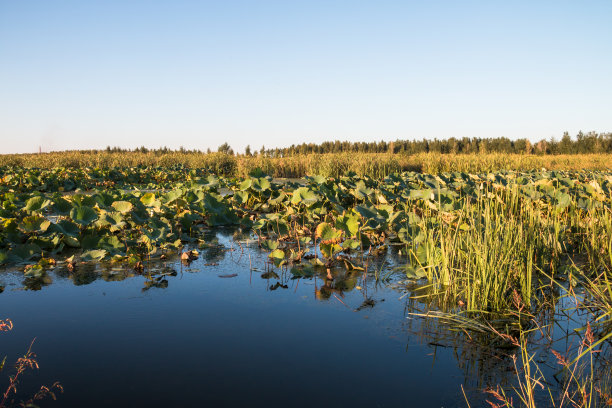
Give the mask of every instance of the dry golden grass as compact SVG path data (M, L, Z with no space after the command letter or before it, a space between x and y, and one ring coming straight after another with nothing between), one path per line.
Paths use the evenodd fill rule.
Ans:
M528 170L545 168L551 170L612 170L612 154L545 155L491 154L465 154L461 155L428 153L410 155L383 153L338 153L301 155L279 158L272 158L260 156L230 156L218 153L209 153L173 152L161 154L152 152L120 152L116 153L103 151L91 152L70 151L38 154L24 154L0 155L0 165L47 168L58 167L112 167L157 166L166 167L181 165L191 168L206 168L215 173L230 176L244 176L256 168L261 168L265 173L275 177L299 177L316 174L336 177L350 170L360 175L368 175L374 177L381 177L395 172L410 171L433 173L452 171L469 172L485 172L505 170Z

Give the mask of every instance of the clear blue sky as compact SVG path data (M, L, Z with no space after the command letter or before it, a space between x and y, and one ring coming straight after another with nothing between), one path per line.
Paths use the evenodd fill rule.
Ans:
M460 137L499 137L540 139L561 136L564 131L612 131L612 1L313 1L62 1L30 1L0 0L0 153L88 148L156 146L214 149L225 141L241 152L248 143L255 149L337 139L356 141Z

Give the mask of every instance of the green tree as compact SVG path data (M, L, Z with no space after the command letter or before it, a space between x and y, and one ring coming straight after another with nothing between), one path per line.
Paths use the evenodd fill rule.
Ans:
M224 143L218 147L218 152L221 153L229 155L233 155L234 154L233 150L227 142Z

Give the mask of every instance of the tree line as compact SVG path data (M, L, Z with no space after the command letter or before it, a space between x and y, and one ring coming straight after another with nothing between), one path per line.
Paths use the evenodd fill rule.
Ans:
M267 149L263 145L259 150L246 146L243 156L286 157L308 154L341 153L383 153L406 154L428 153L453 154L500 153L517 154L537 154L546 155L567 154L612 153L612 133L581 132L572 138L567 131L559 140L553 137L549 140L543 139L536 143L532 143L527 138L512 140L506 137L490 138L463 138L408 140L367 142L331 141L318 144L314 143L304 143L283 148L275 148ZM157 149L142 147L132 150L108 146L106 152L121 152L134 151L144 153L152 153L163 154L175 151L166 147ZM227 142L218 147L217 152L229 155L235 155L234 151ZM182 147L177 152L186 153L205 153L197 149L188 150ZM212 153L209 148L206 153Z

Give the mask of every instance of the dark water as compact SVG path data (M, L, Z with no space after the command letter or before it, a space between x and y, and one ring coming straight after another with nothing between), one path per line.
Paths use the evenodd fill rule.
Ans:
M175 261L167 263L165 271L175 270L177 275L160 278L157 287L148 285L146 277L138 275L117 281L129 271L124 268L91 270L81 266L76 277L60 271L50 273L53 282L37 291L24 290L21 272L3 272L0 281L7 287L0 296L1 318L11 318L15 326L12 331L0 334L0 353L13 363L33 339L41 370L28 372L19 388L21 398L29 396L41 385L60 381L66 391L56 401L44 400L40 406L82 407L135 406L292 407L466 407L459 385L464 384L469 395L479 396L477 380L466 382L466 374L474 378L474 366L480 366L480 377L501 369L478 362L477 358L452 347L440 347L427 332L443 337L450 334L422 325L423 321L407 319L407 300L393 276L387 284L377 283L371 274L364 282L361 272L349 275L337 270L335 283L326 285L323 278L291 279L292 274L276 269L280 279L262 279L266 253L245 248L244 252L215 249L204 251L199 259L187 266ZM219 237L227 249L231 244L227 238ZM236 273L236 277L222 278L218 275ZM6 368L1 377L4 385L8 374ZM249 272L249 263L260 270Z

